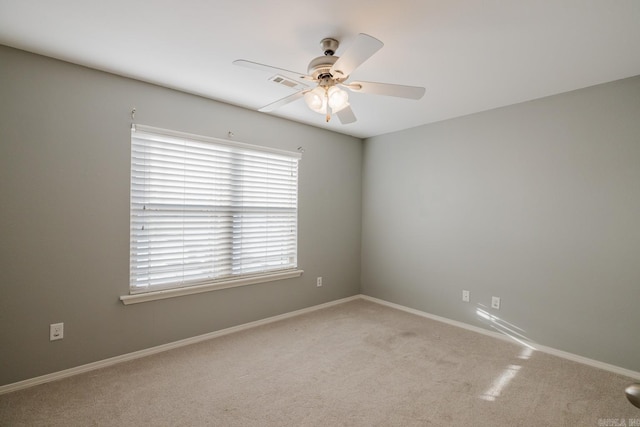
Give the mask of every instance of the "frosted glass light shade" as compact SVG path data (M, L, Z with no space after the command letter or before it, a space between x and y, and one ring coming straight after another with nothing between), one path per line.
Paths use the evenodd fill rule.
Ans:
M338 111L344 108L348 103L348 93L342 90L335 86L333 86L329 89L328 94L329 98L328 103L332 110L333 111Z
M327 102L332 111L339 111L348 105L348 93L335 86L330 87L325 93L325 88L319 86L304 94L304 98L307 105L312 111L323 114L327 113Z
M311 110L320 113L326 113L326 104L325 93L324 89L320 87L316 87L316 88L304 94L304 98L307 105Z

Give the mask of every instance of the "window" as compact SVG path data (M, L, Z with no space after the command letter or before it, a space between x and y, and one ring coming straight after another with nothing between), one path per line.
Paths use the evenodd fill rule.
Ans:
M282 278L278 273L296 271L300 276L297 266L297 199L299 154L222 140L136 125L131 133L130 294L229 282L247 284Z

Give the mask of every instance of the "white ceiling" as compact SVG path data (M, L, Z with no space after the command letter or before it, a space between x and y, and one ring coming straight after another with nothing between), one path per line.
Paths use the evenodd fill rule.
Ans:
M270 114L363 138L563 92L640 74L640 0L297 0L55 0L0 0L0 43L33 52L200 95L255 110L294 91L267 81L271 74L232 65L234 59L245 59L305 73L309 60L322 54L319 43L324 36L339 39L338 57L360 31L382 40L386 45L352 74L351 80L377 81L426 87L426 95L419 101L352 93L349 100L359 121L342 126L336 118L327 124L322 115L310 111L301 99Z

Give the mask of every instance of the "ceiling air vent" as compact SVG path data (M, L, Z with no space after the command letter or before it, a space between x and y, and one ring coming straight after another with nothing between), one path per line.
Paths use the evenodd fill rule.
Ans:
M302 84L304 83L297 82L280 75L275 75L271 77L270 76L269 80L277 84L285 86L292 89L299 90L300 90L305 88L309 86Z

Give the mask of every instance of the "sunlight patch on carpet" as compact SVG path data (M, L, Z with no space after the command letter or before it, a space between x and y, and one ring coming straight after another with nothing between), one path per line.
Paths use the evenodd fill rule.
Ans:
M515 377L518 373L522 366L516 365L509 365L495 381L492 384L480 397L481 399L489 401L495 401L497 397L499 397L504 389Z

